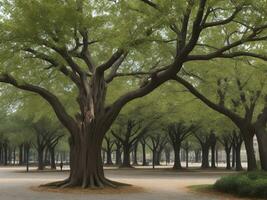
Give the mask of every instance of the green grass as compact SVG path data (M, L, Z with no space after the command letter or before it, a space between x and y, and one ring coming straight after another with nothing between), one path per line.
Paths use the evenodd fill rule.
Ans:
M196 191L202 192L206 191L210 191L214 190L214 186L209 184L205 184L207 185L196 185L188 186L188 188L193 190Z
M213 187L216 191L233 194L243 197L263 198L267 198L267 174L266 172L262 172L256 171L258 172L252 172L239 174L235 175L231 175L223 177L216 182Z

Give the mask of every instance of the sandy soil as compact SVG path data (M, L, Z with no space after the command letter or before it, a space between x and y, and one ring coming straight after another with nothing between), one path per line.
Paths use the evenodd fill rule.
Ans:
M229 173L224 171L205 171L175 172L169 169L157 169L153 170L149 169L106 169L105 172L107 177L120 182L128 183L138 188L135 193L133 188L129 193L127 192L95 193L97 192L89 193L90 192L82 193L68 193L52 192L36 189L36 186L66 178L69 172L44 172L24 173L24 168L17 168L0 168L0 200L71 200L140 200L196 200L194 199L203 200L222 200L231 199L231 197L227 197L217 196L192 192L186 187L190 185L209 184L214 183L218 178Z

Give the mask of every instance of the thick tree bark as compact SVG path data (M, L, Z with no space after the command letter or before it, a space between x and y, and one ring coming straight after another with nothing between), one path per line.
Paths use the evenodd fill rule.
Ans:
M106 151L102 150L101 153L102 151L102 163L105 163L106 159Z
M70 175L68 179L60 184L63 187L82 186L83 188L90 187L90 188L99 187L109 186L116 187L111 181L107 180L104 176L103 166L101 156L101 148L104 135L101 131L97 132L92 131L90 132L83 132L81 129L80 132L72 135L76 136L69 139L70 149ZM98 125L95 125L95 130L97 130Z
M265 106L260 114L259 114L257 119L253 126L255 130L258 143L259 153L261 165L261 169L265 171L267 171L267 133L266 129L267 119L267 106ZM265 98L266 104L267 102L267 95Z
M267 131L266 133L265 128L261 130L257 130L256 135L257 135L258 147L261 165L261 169L265 171L267 171Z

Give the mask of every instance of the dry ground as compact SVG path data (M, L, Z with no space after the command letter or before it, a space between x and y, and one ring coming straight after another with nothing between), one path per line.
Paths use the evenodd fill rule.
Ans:
M128 183L138 187L135 191L132 188L130 192L112 192L108 194L103 192L83 193L65 193L42 191L36 190L36 186L66 178L69 172L36 172L24 173L24 168L17 167L11 168L6 168L2 167L0 170L0 200L79 200L156 200L221 200L231 199L233 198L217 195L201 194L189 191L186 187L190 185L209 184L213 184L220 176L230 173L222 170L216 171L205 171L195 170L188 172L175 172L169 169L127 169L106 169L105 172L107 177L117 181Z

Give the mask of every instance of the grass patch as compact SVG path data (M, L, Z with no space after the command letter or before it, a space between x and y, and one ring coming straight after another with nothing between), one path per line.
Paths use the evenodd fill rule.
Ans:
M217 181L216 182L213 186L213 188L217 191L219 191L225 193L233 194L237 195L241 197L264 198L267 198L267 173L265 172L258 171L254 172L251 172L243 173L235 175L231 175L223 177Z
M196 185L188 186L188 188L194 191L201 192L205 192L214 190L214 186L210 184L205 184L207 185L203 184L205 185Z

